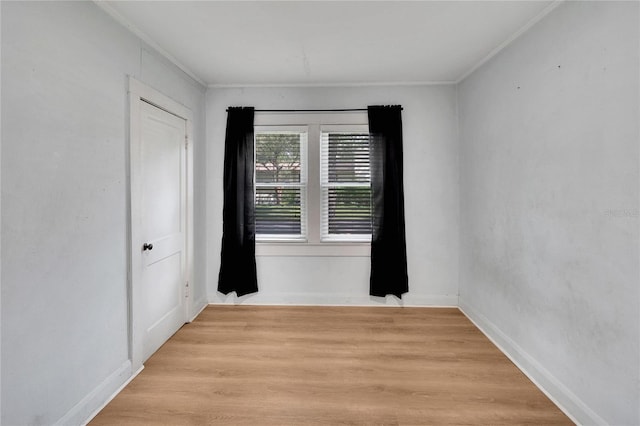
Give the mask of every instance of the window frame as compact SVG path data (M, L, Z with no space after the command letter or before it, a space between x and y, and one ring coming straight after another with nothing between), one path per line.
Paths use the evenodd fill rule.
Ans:
M354 184L348 185L344 182L337 183L332 185L328 182L323 182L322 176L324 164L324 159L321 157L320 162L321 171L320 176L321 197L320 206L322 210L320 226L321 232L321 242L339 242L346 243L371 242L371 234L332 234L323 232L324 225L329 226L329 218L325 216L324 201L323 196L325 187L343 188L347 186L358 187L367 187L363 184ZM361 134L368 133L368 125L358 125L352 124L350 125L321 125L320 130L320 139L319 144L321 155L323 155L322 144L323 142L322 133ZM326 212L328 215L328 208Z
M262 188L277 186L292 188L300 188L300 199L301 235L289 234L258 234L256 231L256 242L307 242L308 222L307 214L308 184L308 151L309 139L308 126L294 126L290 125L286 126L258 126L254 125L254 155L256 155L257 149L257 136L259 133L263 134L292 133L305 134L304 140L301 140L300 149L300 163L301 167L300 180L298 183L287 182L259 183L257 179L257 173L256 171L257 161L255 161L254 170L254 201L256 198L258 187L264 187Z
M265 238L256 236L256 256L284 256L359 257L368 257L370 253L370 239L366 240L361 238L356 240L340 239L321 240L321 219L322 195L320 178L321 156L321 130L326 129L337 129L361 131L368 128L368 118L366 110L356 112L324 113L301 112L299 113L257 112L254 119L254 128L256 132L266 128L272 131L303 127L307 127L306 173L307 193L304 216L306 220L306 239Z

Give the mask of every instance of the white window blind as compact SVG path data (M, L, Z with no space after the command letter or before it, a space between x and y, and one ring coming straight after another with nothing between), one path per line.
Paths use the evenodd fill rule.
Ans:
M367 132L339 131L323 131L321 133L321 238L325 241L370 241L372 225L371 218L371 176L369 156L369 136Z
M258 239L306 239L306 202L307 192L306 159L307 132L298 130L283 130L279 129L271 131L255 131L255 138L255 211L256 235Z

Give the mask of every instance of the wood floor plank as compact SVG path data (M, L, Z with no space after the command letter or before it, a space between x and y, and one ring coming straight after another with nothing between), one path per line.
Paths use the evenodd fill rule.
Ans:
M503 355L457 308L295 307L210 306L191 324L186 325L148 360L142 373L93 419L90 425L361 425L480 425L564 425L573 423Z

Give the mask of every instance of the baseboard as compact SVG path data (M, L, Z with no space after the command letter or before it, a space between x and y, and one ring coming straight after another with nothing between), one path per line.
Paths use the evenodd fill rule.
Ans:
M196 319L199 315L208 305L209 304L206 297L203 297L194 303L194 310L195 314L191 316L189 322L191 322Z
M137 377L144 368L144 366L142 366L134 373L119 387L115 390L107 400L89 416L86 419L81 425L85 426L117 396L135 377Z
M116 370L72 408L59 420L54 424L59 426L68 425L75 425L86 424L101 409L106 405L105 401L109 402L118 391L123 387L123 383L128 383L131 377L131 363L128 359Z
M144 365L136 372L132 373L131 361L127 360L122 366L115 371L97 387L78 403L57 422L56 425L76 425L80 424L85 425L91 421L106 405L144 369ZM191 319L191 321L197 317L208 304L207 300L204 297L195 303L196 313Z
M534 358L503 332L487 318L473 309L462 300L459 300L459 308L464 315L495 345L548 397L575 423L579 425L607 425L607 422L590 409L583 401L572 392L559 380L547 370Z
M458 295L415 295L407 294L401 299L391 296L384 298L372 297L367 295L361 296L355 296L351 294L302 293L280 293L269 295L258 293L237 298L234 293L226 296L219 293L209 300L209 304L217 305L226 304L259 305L282 305L305 306L359 306L422 307L458 307Z

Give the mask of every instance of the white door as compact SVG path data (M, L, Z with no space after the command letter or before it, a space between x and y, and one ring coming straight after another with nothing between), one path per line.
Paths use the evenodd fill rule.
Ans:
M141 102L141 173L142 195L141 205L142 221L141 228L142 272L141 276L143 313L142 320L144 325L143 338L143 362L147 359L185 323L186 315L185 293L186 275L186 157L185 151L186 137L186 124L185 120L147 103Z

